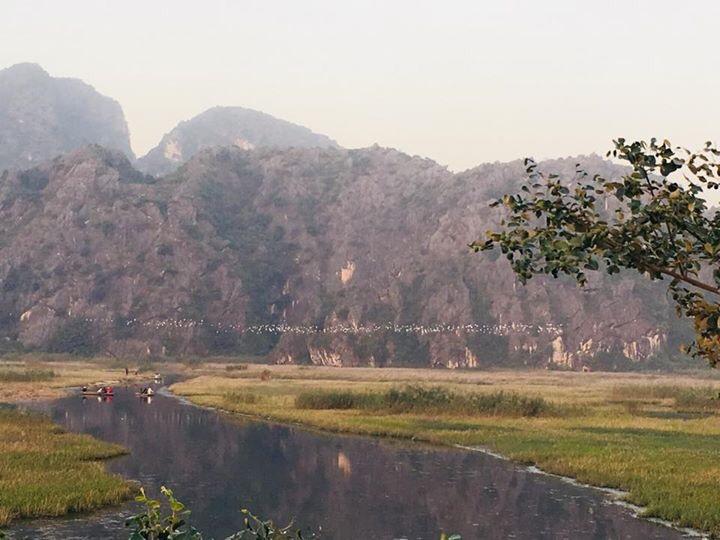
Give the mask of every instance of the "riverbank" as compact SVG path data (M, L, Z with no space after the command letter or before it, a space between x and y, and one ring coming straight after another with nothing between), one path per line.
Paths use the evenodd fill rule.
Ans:
M660 518L681 525L720 534L720 509L716 504L720 480L720 403L717 399L720 383L713 372L683 375L528 372L463 372L430 370L327 368L280 366L250 366L247 370L227 369L222 364L197 368L194 378L171 386L171 390L195 403L281 422L295 423L330 431L413 439L440 444L487 448L520 463L533 464L547 472L572 477L583 483L627 491L627 502L644 507L646 516ZM392 392L420 384L438 388L431 396Z
M9 524L12 519L62 515L72 512L92 510L128 499L134 492L133 486L118 476L107 473L102 461L126 453L122 447L102 442L89 436L66 433L43 416L24 412L7 406L0 409L0 526Z
M40 355L26 355L9 358L0 358L0 403L18 403L30 401L53 399L66 395L69 388L85 385L93 386L131 384L137 383L148 378L148 373L133 374L136 368L131 365L131 373L125 376L124 367L114 364L108 359L103 358L93 359L80 359L59 355L44 354Z
M116 475L108 474L102 461L126 453L122 447L100 441L89 436L68 433L59 428L44 416L24 411L12 405L33 400L53 399L67 394L68 388L85 384L116 384L134 382L139 376L125 377L122 370L84 361L47 362L31 357L0 361L0 527L15 519L48 516L59 516L72 512L92 510L126 500L134 494L135 486Z

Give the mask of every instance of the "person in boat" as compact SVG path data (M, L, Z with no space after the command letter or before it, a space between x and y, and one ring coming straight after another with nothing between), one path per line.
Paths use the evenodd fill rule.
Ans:
M147 395L149 390L148 387L143 387L140 393L143 395Z
M85 384L83 387L82 385L82 392L84 393L88 392L88 388Z

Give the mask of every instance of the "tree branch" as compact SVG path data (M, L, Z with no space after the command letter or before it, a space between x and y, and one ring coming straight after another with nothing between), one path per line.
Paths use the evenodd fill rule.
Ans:
M715 287L695 279L686 275L681 274L670 269L663 269L651 267L648 267L649 269L669 276L680 281L687 283L701 289L715 294L720 295L720 288Z

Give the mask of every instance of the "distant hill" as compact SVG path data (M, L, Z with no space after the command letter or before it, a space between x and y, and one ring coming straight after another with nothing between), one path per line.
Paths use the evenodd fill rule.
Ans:
M317 134L304 127L274 117L258 111L237 107L214 107L178 125L163 137L159 144L144 156L138 160L137 167L145 172L156 175L169 173L203 149L219 146L236 146L243 149L249 149L265 147L279 148L338 147L337 143L325 135Z
M132 158L128 128L120 105L115 101L99 93L91 86L77 79L52 77L38 65L26 63L0 70L0 170L13 167L28 167L45 160L92 143L119 150Z
M469 253L467 244L499 221L499 213L487 203L507 190L515 190L524 173L522 162L484 165L456 175L430 160L379 147L355 150L332 148L257 149L249 151L231 147L202 150L175 174L157 179L137 171L121 154L92 146L24 171L5 173L0 182L0 334L9 340L50 351L127 354L157 357L190 354L268 354L277 362L337 365L478 367L503 366L633 368L673 352L689 325L677 320L661 286L634 274L592 275L586 291L568 281L533 279L526 288L519 285L502 255ZM578 160L591 172L616 177L622 169L596 156L542 162L543 169L572 174Z

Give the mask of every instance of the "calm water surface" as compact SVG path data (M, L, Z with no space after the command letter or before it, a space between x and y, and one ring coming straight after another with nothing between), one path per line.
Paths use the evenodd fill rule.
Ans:
M159 395L149 403L136 398L132 390L119 390L112 402L66 398L48 404L46 410L56 422L73 431L85 433L126 446L132 455L109 461L108 469L151 486L167 485L193 510L191 522L214 538L223 538L239 528L243 520L238 510L245 507L283 523L295 517L297 524L312 525L326 539L438 539L440 531L459 532L466 539L550 538L569 539L624 539L681 538L680 532L633 517L629 511L608 501L600 491L573 486L558 479L534 473L480 453L363 438L321 434L290 427L233 419L228 416L182 403L175 398ZM127 539L123 520L135 510L132 504L95 513L57 520L23 522L12 531L12 538L55 539Z

